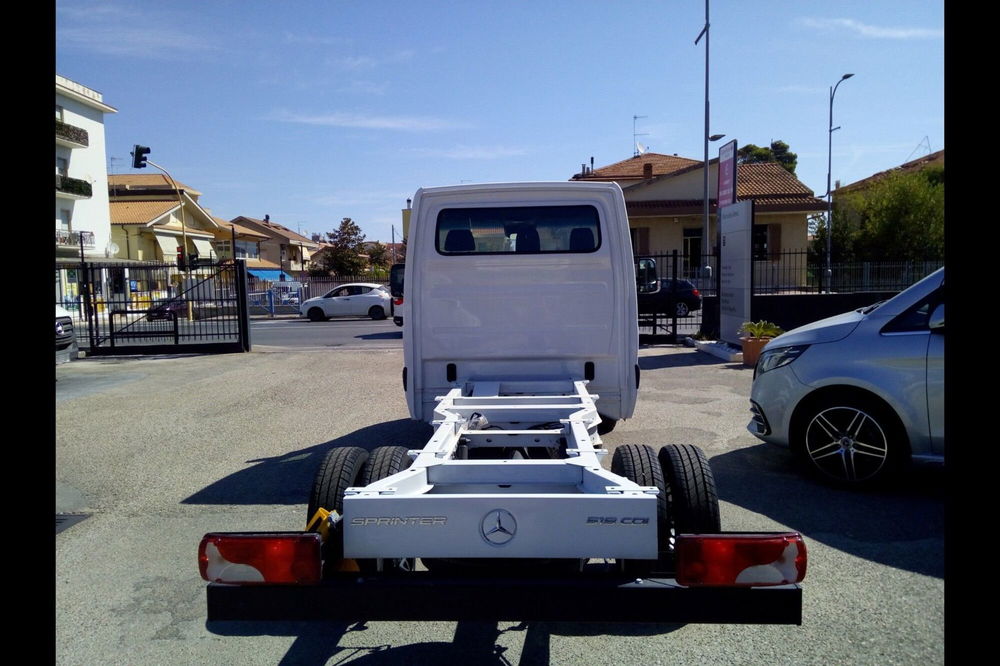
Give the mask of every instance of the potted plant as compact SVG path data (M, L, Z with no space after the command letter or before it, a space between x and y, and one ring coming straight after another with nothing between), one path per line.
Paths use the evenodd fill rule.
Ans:
M743 362L746 367L753 367L756 363L764 346L773 338L783 333L782 329L772 322L762 320L755 322L744 322L739 329L740 339L742 343Z

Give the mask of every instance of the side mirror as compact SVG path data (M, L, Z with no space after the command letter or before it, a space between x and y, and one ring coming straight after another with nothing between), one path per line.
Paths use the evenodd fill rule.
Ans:
M636 280L638 293L652 293L658 291L659 285L656 273L656 264L654 260L648 259L640 259L636 265Z
M945 304L941 302L933 311L929 320L929 327L931 331L944 332L945 326Z

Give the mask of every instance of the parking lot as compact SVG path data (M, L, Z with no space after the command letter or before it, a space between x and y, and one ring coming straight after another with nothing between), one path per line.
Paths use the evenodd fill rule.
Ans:
M635 416L603 438L608 449L622 443L699 445L710 458L720 494L723 530L798 530L810 548L801 626L734 625L417 622L321 623L205 623L204 583L197 572L196 548L204 532L302 529L308 492L319 459L333 446L398 444L419 449L431 429L408 419L400 381L402 350L389 348L267 349L246 354L85 359L56 367L56 450L57 512L87 516L56 534L56 662L62 664L129 663L191 664L463 663L519 664L794 663L935 664L944 662L944 485L940 471L920 470L888 490L863 492L836 490L799 475L785 451L762 444L746 431L751 370L681 346L665 345L641 349L642 384Z

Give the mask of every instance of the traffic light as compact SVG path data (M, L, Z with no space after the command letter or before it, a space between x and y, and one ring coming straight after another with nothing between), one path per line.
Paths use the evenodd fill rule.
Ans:
M183 270L187 270L187 266L184 248L179 246L177 249L177 265L178 269Z
M147 156L151 148L135 144L132 152L133 160L132 166L137 169L146 168Z
M187 260L188 261L188 265L190 269L195 269L199 267L199 255L196 253L190 253Z

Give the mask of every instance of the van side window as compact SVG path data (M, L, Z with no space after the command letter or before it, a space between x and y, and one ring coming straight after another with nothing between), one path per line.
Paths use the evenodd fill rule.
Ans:
M601 246L601 237L598 210L592 205L569 205L565 206L543 206L455 208L442 210L437 217L436 240L437 251L442 255L493 254L587 253L596 251Z

